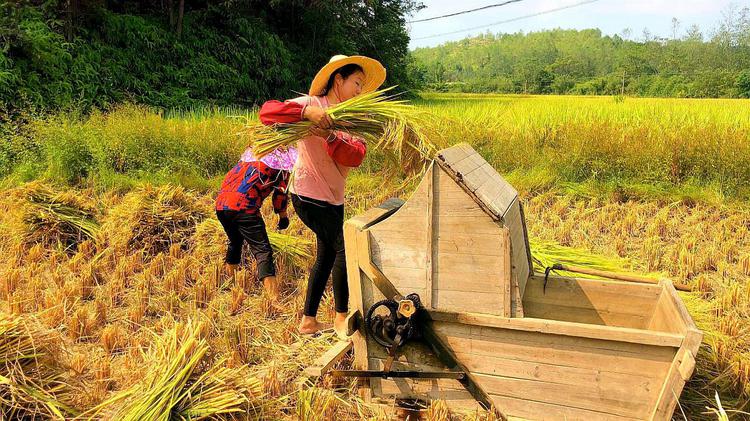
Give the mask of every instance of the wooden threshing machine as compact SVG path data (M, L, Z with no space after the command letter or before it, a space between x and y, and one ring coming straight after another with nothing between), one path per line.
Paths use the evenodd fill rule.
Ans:
M361 377L366 397L375 401L399 398L444 399L452 410L459 411L491 406L506 418L566 420L669 420L685 383L692 374L701 335L669 280L651 284L546 275L533 272L523 211L516 191L467 143L441 150L408 202L393 199L345 222L345 235L355 360L353 370L340 370L333 375Z

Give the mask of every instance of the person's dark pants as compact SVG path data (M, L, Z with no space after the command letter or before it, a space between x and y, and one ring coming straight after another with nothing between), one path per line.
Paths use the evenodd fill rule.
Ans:
M312 317L316 316L318 308L326 287L329 276L332 275L335 310L339 313L346 313L348 309L348 303L349 293L348 289L343 231L344 211L343 205L332 205L326 202L292 194L292 202L297 214L304 224L315 233L317 242L316 258L309 277L304 310L304 315Z
M262 215L254 215L239 211L227 210L217 210L216 214L228 237L228 246L225 261L229 264L239 264L241 260L242 244L246 241L256 261L259 280L269 276L276 276L272 247L268 237Z

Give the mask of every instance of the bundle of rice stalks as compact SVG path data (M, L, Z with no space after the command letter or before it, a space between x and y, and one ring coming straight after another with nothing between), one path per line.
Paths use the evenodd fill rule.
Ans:
M143 360L153 364L144 380L101 404L95 411L106 418L121 420L169 420L232 419L241 414L250 418L260 410L261 385L259 380L248 376L245 368L227 368L223 359L214 362L208 357L209 345L203 337L204 324L188 320L187 323L176 325L162 336L156 337L154 343L145 354Z
M99 229L99 225L95 218L95 209L83 200L80 194L74 191L60 192L54 191L48 186L39 181L28 183L13 192L19 200L16 205L22 208L22 221L24 225L24 241L28 243L39 243L47 245L61 244L66 248L71 248L84 241L95 237Z
M126 195L121 203L113 208L107 215L102 228L103 237L99 240L106 240L110 246L120 250L134 251L141 250L147 255L153 256L159 253L168 253L174 243L186 249L188 241L195 231L198 224L208 215L208 203L203 203L199 197L181 187L169 185L155 187L147 184Z
M63 402L71 398L71 390L61 377L61 370L45 358L45 352L52 342L50 332L38 327L31 321L0 312L0 419L20 419L41 417L46 418L62 418L76 414L75 410Z
M301 421L322 421L336 419L337 406L346 404L347 403L330 390L314 387L300 390L297 397L296 410L297 419Z
M357 96L328 108L326 111L334 122L333 129L344 131L363 138L371 145L395 155L402 164L410 165L431 159L438 148L427 138L422 128L427 122L427 115L406 101L395 99L398 95L386 95L393 87ZM294 144L307 134L313 123L307 120L291 124L278 124L271 127L254 125L248 127L250 136L254 139L252 144L256 155L263 156L278 148Z
M197 227L192 240L194 255L199 258L208 256L208 260L214 260L225 256L227 245L227 237L220 222L214 218L209 218L200 223ZM312 243L308 240L300 237L271 231L268 232L269 239L277 260L294 264L298 264L305 259L310 258L309 250Z
M622 272L629 264L628 260L617 258L608 258L593 254L583 249L563 246L551 241L530 240L530 248L535 271L543 273L547 267L551 267L556 263L584 267L612 272ZM586 277L586 275L569 273L561 270L559 273L572 276L581 277Z

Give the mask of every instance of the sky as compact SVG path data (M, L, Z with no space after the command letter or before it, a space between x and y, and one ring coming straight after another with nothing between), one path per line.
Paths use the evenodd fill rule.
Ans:
M678 34L683 34L692 24L697 24L706 36L722 19L722 15L731 5L737 8L750 7L750 0L593 0L593 2L512 22L503 23L489 27L445 35L433 36L494 23L576 4L587 0L524 0L508 5L441 19L407 24L410 29L410 49L434 46L487 32L498 33L528 32L554 28L573 29L600 28L607 35L621 34L625 28L629 28L632 34L629 39L642 39L645 27L654 36L671 37L673 32L672 17L679 21ZM414 14L409 20L417 20L500 3L504 0L421 0L426 8Z

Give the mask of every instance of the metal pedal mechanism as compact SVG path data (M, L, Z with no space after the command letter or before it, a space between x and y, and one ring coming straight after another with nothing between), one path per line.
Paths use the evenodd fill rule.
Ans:
M399 378L441 378L462 379L466 376L463 372L451 371L392 371L391 367L397 356L397 351L410 340L422 338L419 324L420 312L424 311L418 294L413 293L403 297L397 296L392 299L384 299L373 304L369 309L364 319L364 327L372 339L387 350L389 355L385 362L382 370L331 370L331 375L335 377L366 377Z

